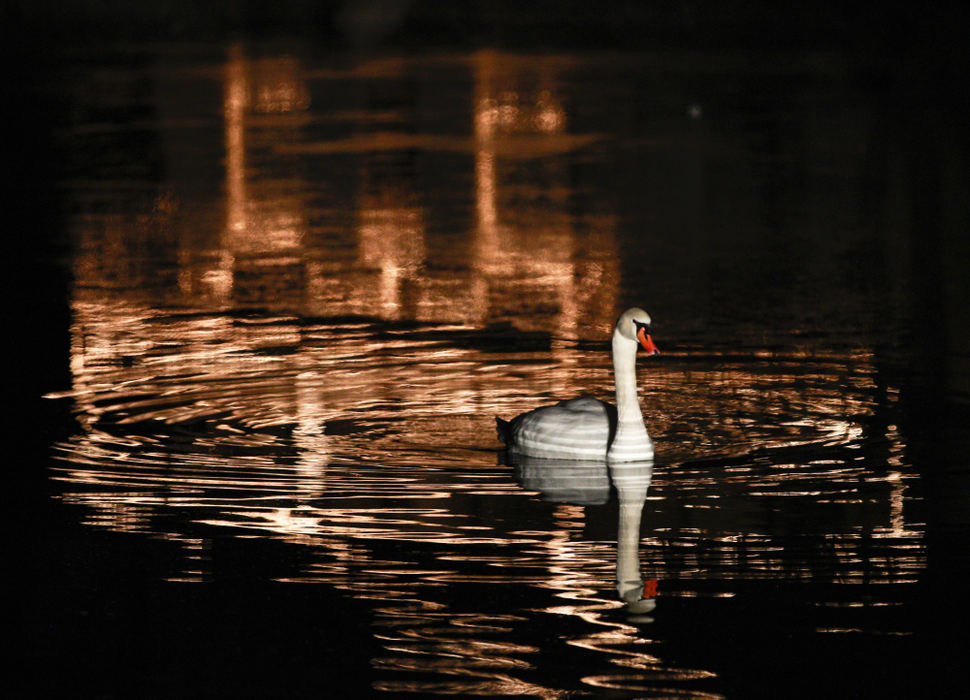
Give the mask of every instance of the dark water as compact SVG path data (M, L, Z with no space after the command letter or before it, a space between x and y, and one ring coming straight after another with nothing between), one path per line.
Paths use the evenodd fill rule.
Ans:
M372 695L841 696L950 690L962 674L959 578L966 568L967 435L958 407L968 388L959 235L950 202L967 178L948 149L950 123L910 109L897 88L862 80L843 56L802 51L770 54L429 52L420 56L334 57L305 44L231 45L89 53L56 72L50 89L68 109L52 136L64 159L53 192L69 244L55 265L49 299L65 286L62 356L43 385L45 422L31 469L43 495L39 574L26 616L30 655L49 664L40 686L99 695L332 695ZM661 355L639 364L641 403L659 455L632 476L595 465L506 465L497 448L493 418L584 393L610 398L609 332L616 314L630 304L649 309ZM630 616L617 594L618 530L630 509L643 517L622 558L658 589L654 611Z

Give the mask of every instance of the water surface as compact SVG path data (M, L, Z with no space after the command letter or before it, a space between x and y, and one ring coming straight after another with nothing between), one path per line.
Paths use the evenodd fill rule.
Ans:
M80 544L69 607L41 641L49 655L74 646L80 678L100 665L98 648L128 665L106 687L168 694L191 676L198 688L325 689L330 674L349 667L360 694L692 696L848 694L902 681L914 688L934 679L914 677L930 639L920 614L928 564L926 486L899 398L922 346L912 341L915 277L905 245L872 223L889 213L879 161L895 154L885 140L880 98L851 81L838 57L800 53L762 62L734 55L441 53L416 57L332 58L295 45L284 49L231 45L222 50L160 49L80 64L69 74L72 119L58 136L72 154L60 188L71 222L69 385L49 397L69 409L77 425L50 448L49 487L71 541ZM641 403L658 451L655 463L631 478L598 465L509 465L498 449L493 419L580 394L611 397L609 334L617 312L634 303L651 311L660 357L639 359ZM626 576L657 582L656 609L632 616L617 593L618 535L625 514L642 513L621 550ZM267 686L248 686L245 663L271 658ZM202 655L178 653L179 639Z

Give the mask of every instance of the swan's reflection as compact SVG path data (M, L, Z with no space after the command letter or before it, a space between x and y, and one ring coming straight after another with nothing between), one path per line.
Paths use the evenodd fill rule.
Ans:
M609 500L610 483L606 462L528 458L524 456L516 456L515 463L517 477L524 490L539 491L545 500L557 503L567 503L577 505L603 505Z
M608 502L610 482L616 490L619 503L617 560L616 575L618 593L631 615L643 615L655 609L655 581L649 581L646 587L640 571L639 551L641 518L648 488L652 479L653 461L614 463L587 461L540 459L516 456L515 463L517 478L524 489L539 491L545 500L578 505L600 505Z
M632 614L643 614L652 611L656 607L654 584L644 597L645 587L640 571L639 552L640 530L642 511L652 476L653 461L609 463L611 479L619 497L617 572L617 590L620 597L627 605L627 610Z

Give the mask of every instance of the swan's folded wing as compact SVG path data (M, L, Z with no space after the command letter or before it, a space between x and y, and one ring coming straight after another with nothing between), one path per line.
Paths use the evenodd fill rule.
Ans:
M610 424L607 405L594 399L583 398L560 402L554 406L543 407L517 417L512 423L512 448L518 453L534 457L556 459L605 459L610 436Z

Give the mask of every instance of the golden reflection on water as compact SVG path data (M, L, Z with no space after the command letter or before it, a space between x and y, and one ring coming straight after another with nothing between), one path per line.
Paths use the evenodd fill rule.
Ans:
M562 337L596 334L611 322L616 302L618 272L616 250L609 219L588 218L578 231L564 206L569 196L568 171L552 160L594 142L595 135L569 134L565 112L556 93L556 67L540 61L534 73L521 62L486 51L473 56L470 67L474 78L473 131L467 138L445 138L391 131L363 131L335 141L307 141L306 114L312 107L307 82L293 58L249 60L239 47L232 48L224 72L225 226L211 246L183 247L192 240L181 241L177 264L180 287L177 299L211 308L229 304L266 305L325 316L353 314L390 319L484 323L512 320L525 329L555 330ZM429 240L423 205L413 188L416 149L457 153L474 159L475 233L466 257L449 239ZM315 216L310 203L339 183L302 178L305 168L279 169L295 159L337 158L349 155L359 159L353 226L344 217L334 226L308 223ZM101 259L105 242L91 240L85 251ZM519 307L531 293L542 303L525 314ZM522 163L544 163L525 178L517 173ZM529 84L518 90L509 86L512 76ZM392 120L407 119L391 110Z
M609 213L580 218L569 213L572 192L565 158L597 141L596 135L572 133L561 64L482 52L457 62L467 70L471 108L464 135L424 133L394 104L354 111L316 105L314 80L336 88L348 75L311 74L290 57L250 59L236 46L220 73L224 190L215 204L225 218L192 219L195 210L164 190L142 211L83 211L78 216L71 342L72 401L82 431L56 448L62 500L84 507L86 525L171 539L184 546L184 561L171 580L204 581L212 577L209 544L220 537L259 537L305 546L312 553L302 571L279 580L323 582L375 604L371 624L385 651L375 661L378 690L559 695L566 692L526 679L541 645L527 632L536 615L570 622L563 644L604 656L617 673L582 673L586 687L660 691L658 684L710 679L710 670L677 668L665 660L644 625L615 614L641 596L644 577L662 580L662 596L734 595L732 582L771 580L857 584L914 582L925 565L921 523L908 513L914 476L896 428L874 428L876 371L870 351L762 353L700 361L676 350L640 373L645 412L661 458L655 473L606 474L606 466L577 465L556 476L542 465L496 465L493 418L587 391L608 398L613 383L605 340L620 298L620 254ZM421 160L443 155L463 159L468 185L466 219L451 231L416 183L435 176ZM442 589L512 590L509 606L460 611ZM619 518L612 537L587 537L589 507L619 498ZM349 115L355 130L326 139L309 127Z

